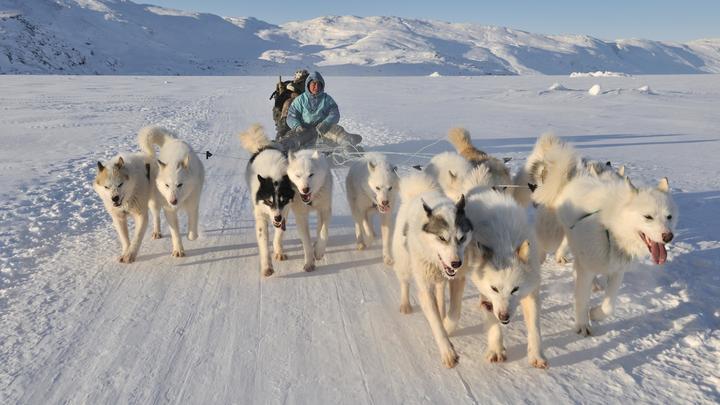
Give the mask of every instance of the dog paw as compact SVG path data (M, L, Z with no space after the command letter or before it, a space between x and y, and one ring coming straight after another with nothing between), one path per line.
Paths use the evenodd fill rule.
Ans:
M272 276L270 275L274 274L274 269L271 267L267 267L261 271L262 276L267 277Z
M325 246L321 246L316 243L316 244L313 245L314 256L316 260L319 260L323 258L325 253Z
M582 336L586 337L592 335L592 332L589 324L586 324L582 325L576 324L574 329L576 333L581 335Z
M486 352L485 356L488 361L492 363L496 363L505 362L506 360L506 353L504 348L500 348L498 349L490 349Z
M447 368L453 368L457 365L459 361L459 357L455 351L451 346L450 350L445 351L441 354L443 365Z
M542 356L538 356L533 356L529 357L529 364L534 367L537 368L541 369L545 369L549 368L549 364L546 359Z
M569 263L569 259L565 256L556 256L555 259L558 264L565 264Z
M196 240L198 236L197 233L191 231L191 232L188 233L188 240L192 241Z
M394 264L394 259L389 255L384 255L383 257L383 261L386 265L391 266Z
M124 254L118 258L118 260L120 263L124 263L128 264L134 262L136 258L136 256L137 255L128 253L129 254Z
M275 252L274 255L274 259L277 261L282 261L287 260L287 255L281 252Z
M152 232L151 236L153 240L161 239L162 238L162 234L159 232Z
M366 248L366 244L362 242L358 242L356 245L356 249L359 251L365 250Z
M412 313L412 307L409 303L405 303L400 305L400 312L404 314L408 314Z
M315 270L315 265L314 263L312 264L306 264L303 266L303 270L306 272L311 272Z
M184 250L173 250L172 255L172 257L185 257L185 253Z

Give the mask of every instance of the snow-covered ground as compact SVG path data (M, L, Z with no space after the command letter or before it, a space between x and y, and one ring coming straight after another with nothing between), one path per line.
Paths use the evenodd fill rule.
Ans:
M531 369L525 358L525 329L519 313L507 327L508 363L491 365L484 360L485 340L479 321L476 289L469 285L459 332L452 339L461 359L457 369L443 369L427 323L419 309L407 317L398 312L399 289L393 272L381 263L379 246L357 253L342 180L347 169L337 168L329 252L314 273L302 273L300 242L292 222L286 239L290 260L279 264L271 279L260 278L249 197L242 178L246 161L235 134L257 120L272 128L269 97L276 77L164 77L0 76L0 385L0 403L243 403L717 403L720 399L720 217L720 76L564 77L404 77L390 78L328 77L328 90L341 105L342 125L364 136L369 148L389 152L442 151L451 147L441 139L452 125L466 125L481 149L508 158L514 171L522 165L538 134L552 129L590 157L626 165L635 183L650 184L667 175L680 210L679 227L665 266L642 264L626 277L615 316L594 329L596 336L584 339L572 332L572 268L548 261L543 268L541 323L550 370ZM134 142L136 129L149 123L166 125L184 136L199 151L209 150L218 154L205 162L207 177L201 208L201 238L185 244L187 258L170 258L170 240L145 240L136 264L117 264L118 243L109 218L90 187L97 161L123 150L138 150ZM392 154L402 168L421 160ZM596 83L604 90L594 97L586 91Z

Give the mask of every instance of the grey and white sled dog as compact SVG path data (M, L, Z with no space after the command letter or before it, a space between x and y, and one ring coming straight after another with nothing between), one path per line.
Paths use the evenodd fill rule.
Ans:
M471 171L473 167L466 158L454 152L444 152L434 156L423 170L434 179L446 195L453 201L458 201L460 197L464 192L463 187L463 183L465 178Z
M393 205L397 203L398 177L394 167L389 163L384 155L377 153L368 153L350 167L346 180L346 192L347 198L355 224L355 233L358 250L362 250L371 244L376 235L373 229L372 218L376 212L380 217L383 260L386 265L393 265L392 254L390 248L392 225L392 215Z
M414 279L421 308L428 322L441 355L441 360L445 367L452 368L457 364L459 358L448 336L448 332L443 324L444 310L444 284L449 281L451 298L448 318L459 319L460 304L465 284L465 268L463 262L465 250L471 238L472 227L464 213L465 199L463 195L456 204L445 195L426 173L414 173L400 180L401 204L399 208L393 235L392 247L394 262L394 269L401 286L400 309L402 313L410 313L409 288L410 278Z
M148 209L150 209L154 220L154 226L153 235L159 235L160 230L159 219L159 207L154 182L158 171L153 157L143 153L121 153L105 163L98 161L96 178L93 183L93 188L100 197L112 219L122 246L122 252L118 259L122 263L132 263L136 258L147 228L148 216ZM135 226L133 238L130 242L127 219L128 215L133 217Z
M315 267L315 261L320 259L324 256L327 244L329 223L332 215L332 178L328 161L324 156L316 150L302 150L295 152L290 152L288 156L288 176L295 188L296 198L292 200L291 208L295 216L299 234L302 242L304 253L304 271L313 271ZM317 228L317 241L313 244L310 237L309 216L312 211L317 211L318 215Z
M156 163L158 170L155 182L157 190L160 195L158 199L161 203L170 229L173 249L172 257L185 257L177 214L181 210L187 213L188 221L188 239L192 241L198 237L199 206L204 180L204 166L190 146L185 142L176 138L174 134L165 128L154 126L149 126L141 129L138 135L138 141L143 151L150 156L155 156L155 144L160 148ZM156 228L158 232L153 234L154 239L160 237L158 217Z
M251 155L247 165L245 175L247 184L253 203L253 211L255 220L256 236L260 257L260 270L262 275L267 277L274 273L271 256L268 247L269 234L268 229L268 221L276 228L273 240L273 258L278 261L286 260L287 256L283 252L282 240L285 229L289 208L295 194L291 183L287 174L288 162L284 153L273 146L260 125L255 123L246 131L238 135L241 144Z
M624 274L634 259L650 256L655 264L663 264L667 257L665 244L673 240L678 214L670 192L668 178L662 178L656 188L636 188L629 179L604 181L594 176L582 175L576 177L565 186L557 199L558 217L567 237L570 250L574 256L575 282L575 332L586 336L591 334L590 321L600 321L613 314L617 294ZM597 274L605 274L608 279L602 304L588 310L593 280Z
M470 276L480 293L484 318L483 322L488 338L487 360L493 362L504 362L506 357L501 324L508 324L519 303L522 307L528 336L527 354L530 365L539 368L548 368L542 349L539 312L541 307L539 293L541 281L540 260L534 233L528 222L526 209L518 204L511 195L495 190L487 186L491 181L485 168L477 167L465 182L467 190L466 214L473 226L473 243L468 249L467 265L471 268Z
M574 178L580 176L588 176L595 177L603 181L622 179L625 173L624 165L616 170L609 162L604 164L597 161L590 160L580 157L573 147L552 134L543 134L537 141L535 146L525 165L516 176L514 182L520 186L529 186L516 188L514 192L515 199L527 207L531 201L537 206L536 221L536 229L540 244L542 259L548 252L555 252L555 260L559 263L567 263L567 239L557 217L557 199L564 186Z

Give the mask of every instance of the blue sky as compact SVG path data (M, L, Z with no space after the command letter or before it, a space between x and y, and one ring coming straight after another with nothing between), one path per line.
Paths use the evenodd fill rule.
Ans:
M147 3L185 10L206 12L226 16L250 16L275 24L327 15L392 16L505 26L537 33L556 34L588 34L602 39L639 38L662 40L686 40L702 38L720 37L720 0L688 0L684 1L648 0L601 0L597 1L537 0L449 1L368 0L354 1L326 0L298 0L294 1L278 0L133 0L139 3Z

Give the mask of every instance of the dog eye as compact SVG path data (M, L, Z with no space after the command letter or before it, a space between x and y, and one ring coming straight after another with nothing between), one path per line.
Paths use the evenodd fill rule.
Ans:
M311 173L311 175L310 173L308 177L313 177L314 175L314 173Z
M388 186L388 191L391 191L393 187L391 185L389 188Z
M494 292L499 293L499 291L496 287L492 286L491 288Z
M181 188L183 185L183 183L181 183L177 185L177 188Z
M647 220L653 220L653 217L650 215L646 215L643 217Z
M169 184L165 184L166 188L169 188Z
M118 186L118 188L122 187L124 183L120 183Z
M103 186L106 187L104 188L109 190L110 188L107 186Z
M515 294L519 289L519 287L515 287L511 292L511 294Z
M668 215L667 218L669 220L673 219L672 218L672 215Z
M458 243L463 243L466 237L465 236L464 234L462 237L458 239Z
M379 191L381 189L379 188L381 187L377 186L374 188Z
M447 239L446 238L442 236L438 236L438 239L443 242L447 242Z

